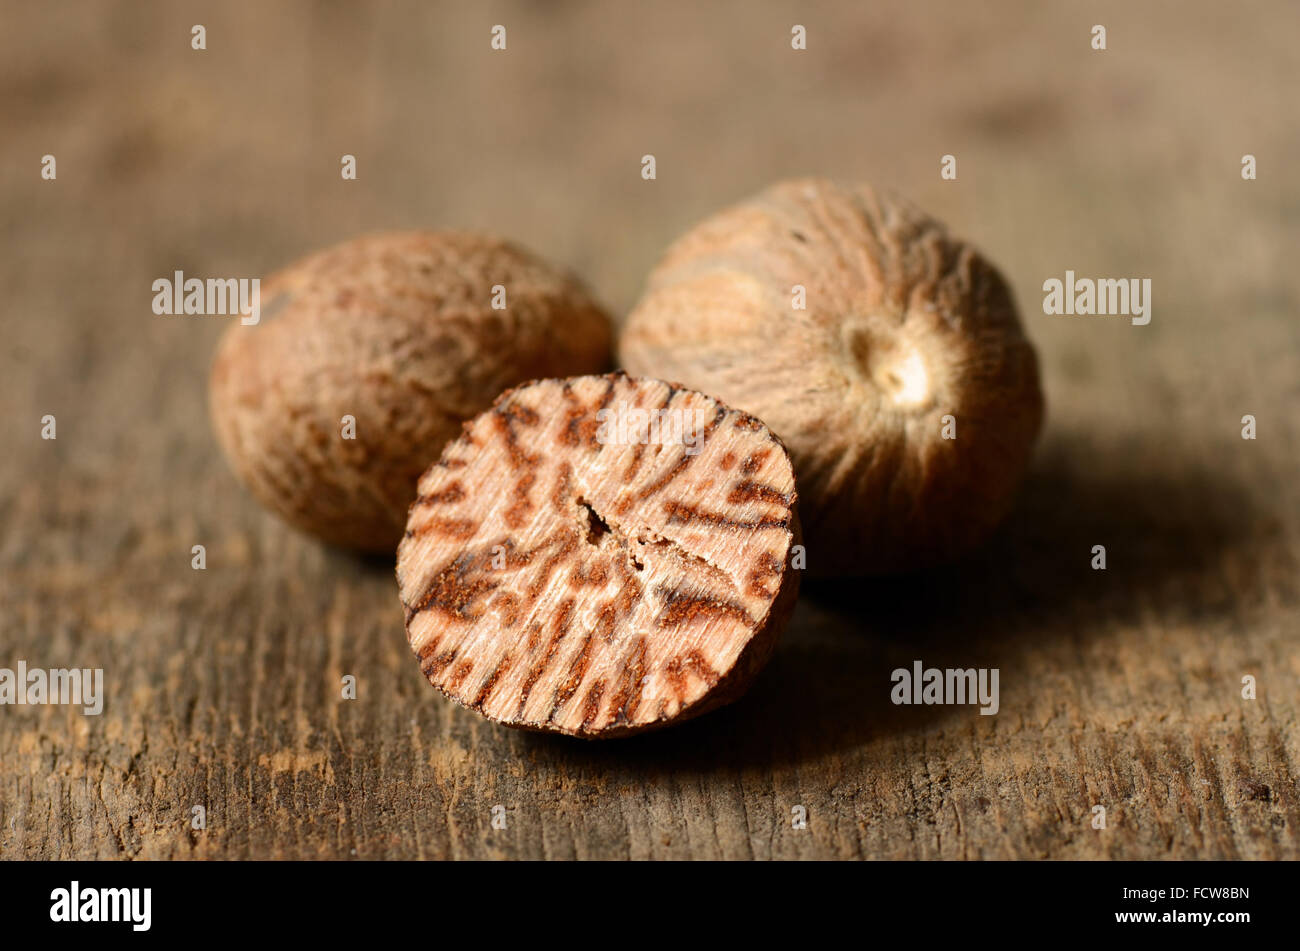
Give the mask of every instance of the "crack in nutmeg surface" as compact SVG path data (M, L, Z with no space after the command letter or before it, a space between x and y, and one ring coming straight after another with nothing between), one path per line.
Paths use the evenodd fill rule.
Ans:
M398 578L410 645L429 681L448 697L502 724L590 737L616 736L660 726L712 709L739 696L765 662L793 606L798 574L787 567L794 536L796 494L789 459L779 441L756 420L698 393L655 381L612 375L535 382L504 393L493 408L466 425L464 433L423 476L398 555ZM691 420L696 427L672 426L675 419Z

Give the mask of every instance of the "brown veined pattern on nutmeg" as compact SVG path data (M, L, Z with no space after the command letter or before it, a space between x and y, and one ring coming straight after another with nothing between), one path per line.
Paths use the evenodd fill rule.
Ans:
M409 643L425 676L448 697L494 721L511 726L596 738L626 735L679 722L738 698L765 664L793 608L799 578L788 557L798 537L794 475L784 448L761 422L698 392L619 374L535 382L504 393L491 410L474 419L421 479L398 555L397 572Z
M364 550L392 552L400 539L418 477L465 420L486 409L503 389L528 379L604 371L609 365L612 332L608 317L576 279L501 238L458 232L397 232L363 236L308 256L262 282L260 324L230 326L220 343L210 378L211 415L221 444L237 476L260 501L290 523L329 542ZM352 438L342 438L344 416L353 417Z
M700 223L667 250L620 334L620 360L629 372L679 380L762 418L788 446L799 483L810 575L862 575L907 571L955 558L983 541L1009 509L1043 420L1038 358L1023 332L1007 283L978 252L906 202L871 188L810 179L781 183Z

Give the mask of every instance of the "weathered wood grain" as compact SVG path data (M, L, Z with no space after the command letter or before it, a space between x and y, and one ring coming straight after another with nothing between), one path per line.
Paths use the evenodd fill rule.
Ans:
M916 4L559 5L324 7L301 5L28 5L5 2L0 44L0 320L0 665L104 667L108 700L99 718L60 707L0 707L0 858L416 857L697 858L1300 858L1300 481L1300 271L1300 136L1294 118L1296 5L997 5L933 10ZM153 316L150 282L179 268L199 276L263 275L305 251L368 229L455 226L498 230L579 271L615 310L625 310L666 242L700 216L784 176L813 173L892 184L988 252L1012 282L1043 361L1049 416L1029 485L995 541L962 566L900 582L807 586L773 662L741 703L665 733L600 745L502 730L437 697L409 659L391 560L360 561L290 532L256 506L225 469L206 419L206 371L223 321ZM1065 272L1153 279L1152 324L1044 317L1040 284ZM919 659L928 665L1000 668L1001 712L890 704L890 670ZM508 25L508 51L489 51L491 24ZM1110 49L1091 52L1088 29L1106 23ZM339 180L341 154L358 155L358 181ZM939 181L942 154L958 156L958 181ZM808 26L808 51L789 50L793 22ZM1258 156L1260 180L1241 181L1242 154ZM208 26L208 51L188 48L194 22ZM1091 545L1107 545L1108 571L1089 569ZM43 154L57 155L58 180L39 179ZM657 181L639 178L644 153L658 156ZM1242 415L1257 416L1259 439L1240 439ZM42 415L56 415L58 440L40 439ZM189 829L191 806L207 807L207 830ZM207 546L207 570L190 569L192 545ZM1258 700L1241 699L1242 676L1258 678ZM340 699L343 675L357 677L358 699ZM1107 829L1091 828L1092 806L1107 807ZM792 828L792 807L807 809L807 829Z

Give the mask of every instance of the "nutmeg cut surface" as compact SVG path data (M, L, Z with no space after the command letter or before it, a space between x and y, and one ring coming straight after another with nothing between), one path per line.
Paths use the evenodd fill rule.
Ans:
M793 472L782 444L758 420L697 392L618 374L534 382L504 393L491 409L473 420L423 476L398 553L397 574L409 642L424 675L449 698L501 724L595 738L629 734L680 721L738 698L767 660L793 606L799 578L787 559L797 531Z
M810 574L842 576L902 572L955 558L982 541L1008 510L1043 419L1038 362L1004 279L978 252L906 202L865 185L845 186L817 179L783 182L699 224L668 249L620 335L620 359L628 371L694 386L762 419L787 444L798 478Z
M608 367L612 334L607 316L576 280L505 240L477 234L404 232L365 236L313 254L261 282L261 322L250 326L232 324L220 343L210 378L211 413L220 442L237 476L261 502L295 526L332 543L365 550L392 552L400 539L418 476L467 419L484 410L503 389L535 377L600 372Z

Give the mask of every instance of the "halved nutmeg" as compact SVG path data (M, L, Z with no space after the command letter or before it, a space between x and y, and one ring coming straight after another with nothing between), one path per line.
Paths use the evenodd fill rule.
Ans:
M768 658L793 608L799 578L789 559L798 534L793 473L784 447L761 421L698 392L618 373L530 383L505 392L490 410L470 421L422 478L398 552L397 573L409 642L428 680L452 699L503 725L589 737L623 735L668 725L738 698Z

